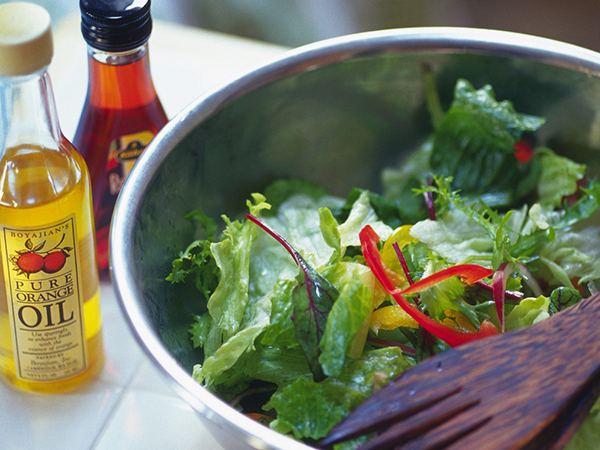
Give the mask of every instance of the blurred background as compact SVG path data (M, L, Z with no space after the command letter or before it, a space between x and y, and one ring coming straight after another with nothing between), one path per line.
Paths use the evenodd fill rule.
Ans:
M521 32L555 39L582 46L600 52L600 0L468 0L152 0L153 18L193 26L292 47L344 34L378 29L423 26L461 26L487 28ZM55 24L68 15L78 12L78 0L31 0L49 9ZM4 4L9 0L0 0Z

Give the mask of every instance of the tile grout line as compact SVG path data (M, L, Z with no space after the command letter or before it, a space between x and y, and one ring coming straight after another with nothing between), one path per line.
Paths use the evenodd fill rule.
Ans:
M142 358L128 381L122 386L112 382L108 382L106 383L115 385L121 389L117 399L106 418L95 438L89 450L96 450L100 444L116 412L123 403L124 396L129 392L134 380L144 364L144 360Z

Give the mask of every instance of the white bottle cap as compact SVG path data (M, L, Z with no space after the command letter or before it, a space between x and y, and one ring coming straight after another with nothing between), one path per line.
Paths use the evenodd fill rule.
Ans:
M0 76L13 76L30 74L37 71L50 64L53 54L53 48L50 15L42 6L26 2L12 2L0 5Z

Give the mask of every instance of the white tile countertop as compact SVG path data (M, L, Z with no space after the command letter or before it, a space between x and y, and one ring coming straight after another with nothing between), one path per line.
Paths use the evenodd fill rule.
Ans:
M101 287L101 299L106 360L103 371L98 379L70 392L50 395L35 394L17 390L0 381L0 450L152 450L187 449L218 450L223 449L207 431L200 417L174 392L135 339L120 309L112 285L106 281ZM200 95L249 70L273 59L283 52L285 48L203 30L157 22L150 41L150 63L156 88L170 118ZM54 25L55 56L50 70L62 128L69 140L73 136L85 95L87 79L87 62L86 47L79 30L79 17L73 17Z

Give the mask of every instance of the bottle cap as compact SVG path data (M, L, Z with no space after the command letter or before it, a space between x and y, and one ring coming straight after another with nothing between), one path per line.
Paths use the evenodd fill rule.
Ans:
M82 21L81 26L83 37L88 44L96 49L111 52L122 52L131 50L142 45L148 41L152 30L152 21L150 11L150 0L80 0L80 5Z
M38 5L26 2L12 2L0 5L0 76L14 76L31 74L50 64L53 54L53 47L50 15L44 8Z

